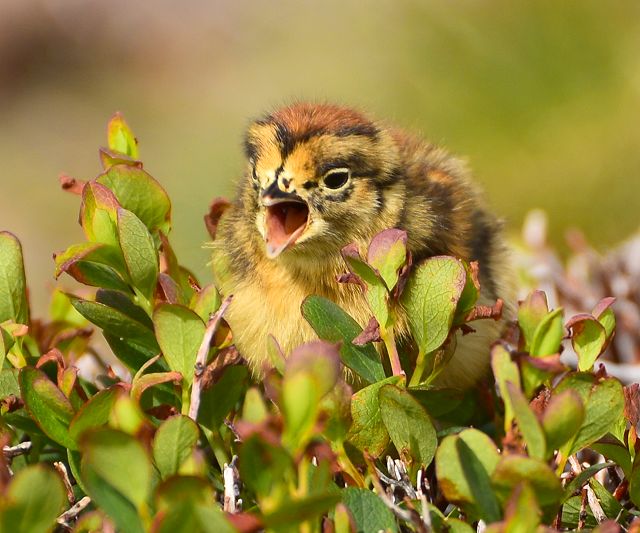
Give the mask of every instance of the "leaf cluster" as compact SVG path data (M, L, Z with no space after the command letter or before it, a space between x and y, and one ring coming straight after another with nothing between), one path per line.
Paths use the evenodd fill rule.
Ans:
M269 351L273 369L259 382L250 375L233 345L233 334L224 320L225 306L213 284L203 285L178 260L170 243L171 205L167 193L143 168L136 139L121 115L115 115L108 124L108 147L100 149L101 173L87 182L65 178L62 186L80 197L79 218L86 240L55 255L55 275L68 275L89 289L73 294L55 290L47 320L30 317L20 242L11 233L0 233L0 475L0 530L17 532L66 531L260 531L470 531L482 524L492 531L593 528L606 521L626 527L636 518L640 495L637 425L640 408L637 386L626 387L594 365L615 336L614 299L604 298L589 312L566 319L562 308L549 309L545 294L535 290L520 304L517 320L490 352L493 379L467 392L439 387L437 378L447 364L461 335L473 334L473 321L501 319L501 302L479 306L478 266L452 257L433 257L413 266L405 232L391 228L374 237L366 252L349 245L343 251L346 272L340 281L357 284L367 297L371 319L364 329L337 304L316 295L306 299L300 311L320 338L283 355L274 338ZM577 369L566 367L559 355L569 342L578 359ZM411 339L400 339L397 331L400 309L406 312Z

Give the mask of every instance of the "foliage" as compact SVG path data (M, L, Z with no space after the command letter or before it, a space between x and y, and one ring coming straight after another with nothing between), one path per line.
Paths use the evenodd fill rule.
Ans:
M543 292L533 291L519 306L518 320L491 349L492 380L466 392L439 387L437 377L446 366L459 335L472 334L472 321L500 319L502 305L479 306L478 266L450 257L434 257L412 266L405 233L394 228L375 236L364 256L352 245L343 250L346 274L340 279L365 291L372 318L364 331L346 312L319 296L308 297L301 310L321 340L298 347L284 359L273 343L274 370L256 383L243 365L223 317L226 306L212 285L202 286L177 259L169 240L171 206L168 196L140 163L137 142L120 114L109 122L108 147L100 150L103 173L87 183L66 180L64 187L81 195L80 222L87 240L55 255L55 276L66 274L97 292L54 293L48 322L29 317L21 247L14 235L0 233L0 377L2 462L0 466L0 523L3 531L101 531L116 528L122 532L191 531L467 531L482 521L491 531L583 528L610 520L626 527L638 513L640 486L637 462L638 387L627 387L594 366L616 332L611 298L602 301L590 312L565 320L562 308L550 310ZM406 308L415 353L397 339L397 306ZM569 369L559 360L564 340L569 339L578 359L578 370ZM113 354L100 356L106 347L94 333L99 330Z

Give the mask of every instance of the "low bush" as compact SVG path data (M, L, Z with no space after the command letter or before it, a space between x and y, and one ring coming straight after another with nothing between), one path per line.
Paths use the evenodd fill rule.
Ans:
M274 338L269 355L274 369L256 383L233 347L233 336L223 318L226 306L213 285L203 285L178 260L170 243L171 203L164 189L143 169L134 135L118 114L108 125L108 148L99 149L103 172L87 183L64 177L62 187L80 196L80 222L87 240L55 255L55 276L68 275L83 285L76 294L54 291L48 319L30 317L20 241L10 233L0 233L0 395L1 401L0 530L9 532L82 531L302 531L306 532L449 531L516 531L636 528L640 493L637 427L640 410L637 385L625 386L595 365L612 341L616 328L611 297L568 319L561 308L549 309L544 292L534 291L519 305L517 320L491 349L492 378L466 392L438 387L436 378L446 366L459 335L472 334L474 321L500 319L501 301L490 307L478 305L477 266L451 257L435 257L411 266L404 233L393 228L374 237L364 258L352 246L344 249L345 282L357 283L366 294L372 319L365 330L331 301L311 295L301 311L321 339L283 355ZM399 302L408 310L414 357L396 336L394 309ZM559 357L565 343L576 355L577 369L568 368Z

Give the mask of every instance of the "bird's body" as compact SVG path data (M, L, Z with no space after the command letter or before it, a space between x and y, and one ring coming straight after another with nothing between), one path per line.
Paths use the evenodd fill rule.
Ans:
M224 296L234 294L226 317L233 331L235 344L257 375L268 366L268 336L272 333L286 354L301 343L317 338L299 311L302 301L311 294L321 295L337 303L364 327L371 315L360 287L336 282L338 276L347 270L340 249L355 241L363 252L374 235L387 228L405 229L414 263L435 255L450 255L479 262L483 301L492 303L498 296L510 302L511 295L506 254L499 223L485 208L464 164L442 149L399 130L383 126L350 109L331 105L295 104L272 113L249 128L246 140L248 168L240 183L238 197L221 219L214 242L213 262L219 288ZM497 338L500 324L490 320L473 324L477 332L458 339L457 351L438 383L459 387L470 386L487 372L489 343ZM399 335L406 334L406 322L399 308Z

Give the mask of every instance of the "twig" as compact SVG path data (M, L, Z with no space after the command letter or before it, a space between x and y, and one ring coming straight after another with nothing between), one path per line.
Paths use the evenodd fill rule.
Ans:
M87 496L85 496L69 509L63 513L57 518L56 522L62 526L70 528L71 526L70 522L76 518L91 502L91 499Z
M418 533L429 533L417 512L415 514L400 507L393 502L382 486L375 465L371 456L365 452L364 457L370 472L372 481L378 495L386 506L401 520L414 524Z
M206 362L211 340L215 332L218 327L222 317L231 302L232 297L228 296L222 303L216 312L209 319L205 333L197 354L194 372L194 378L188 415L194 422L197 418L199 408L203 374L206 367Z
M6 459L12 459L20 455L26 454L31 450L32 444L29 440L18 444L14 446L3 446L3 453Z
M595 493L588 482L583 486L582 504L584 507L585 495L586 490L586 499L592 512L594 517L598 523L605 521L607 517L603 510L601 505ZM572 469L578 476L582 471L582 467L575 456L570 456L568 459ZM582 507L581 509L581 517L582 515Z
M423 468L420 468L417 473L416 484L416 494L421 503L422 520L428 532L432 530L432 525L428 503L426 496L422 489L423 482L424 472Z
M236 499L239 494L239 474L235 464L237 460L237 456L234 455L229 466L225 463L223 467L224 491L224 496L223 511L234 514L239 510L237 504Z
M397 459L395 460L388 456L387 457L387 469L390 477L385 476L380 470L376 468L376 472L380 478L393 488L395 486L401 488L412 500L417 498L417 494L413 487L407 474L406 467L402 461Z
M581 503L578 520L577 527L578 531L584 529L586 523L587 515L586 509L587 501L587 491L585 486L581 492Z
M73 505L75 502L75 497L71 483L68 474L66 467L62 462L57 461L53 463L55 468L61 476L63 480L65 488L67 492L67 496L69 503Z
M238 443L242 442L242 439L240 435L237 431L234 424L229 420L225 419L224 422L225 426L233 433L234 437L234 442Z

